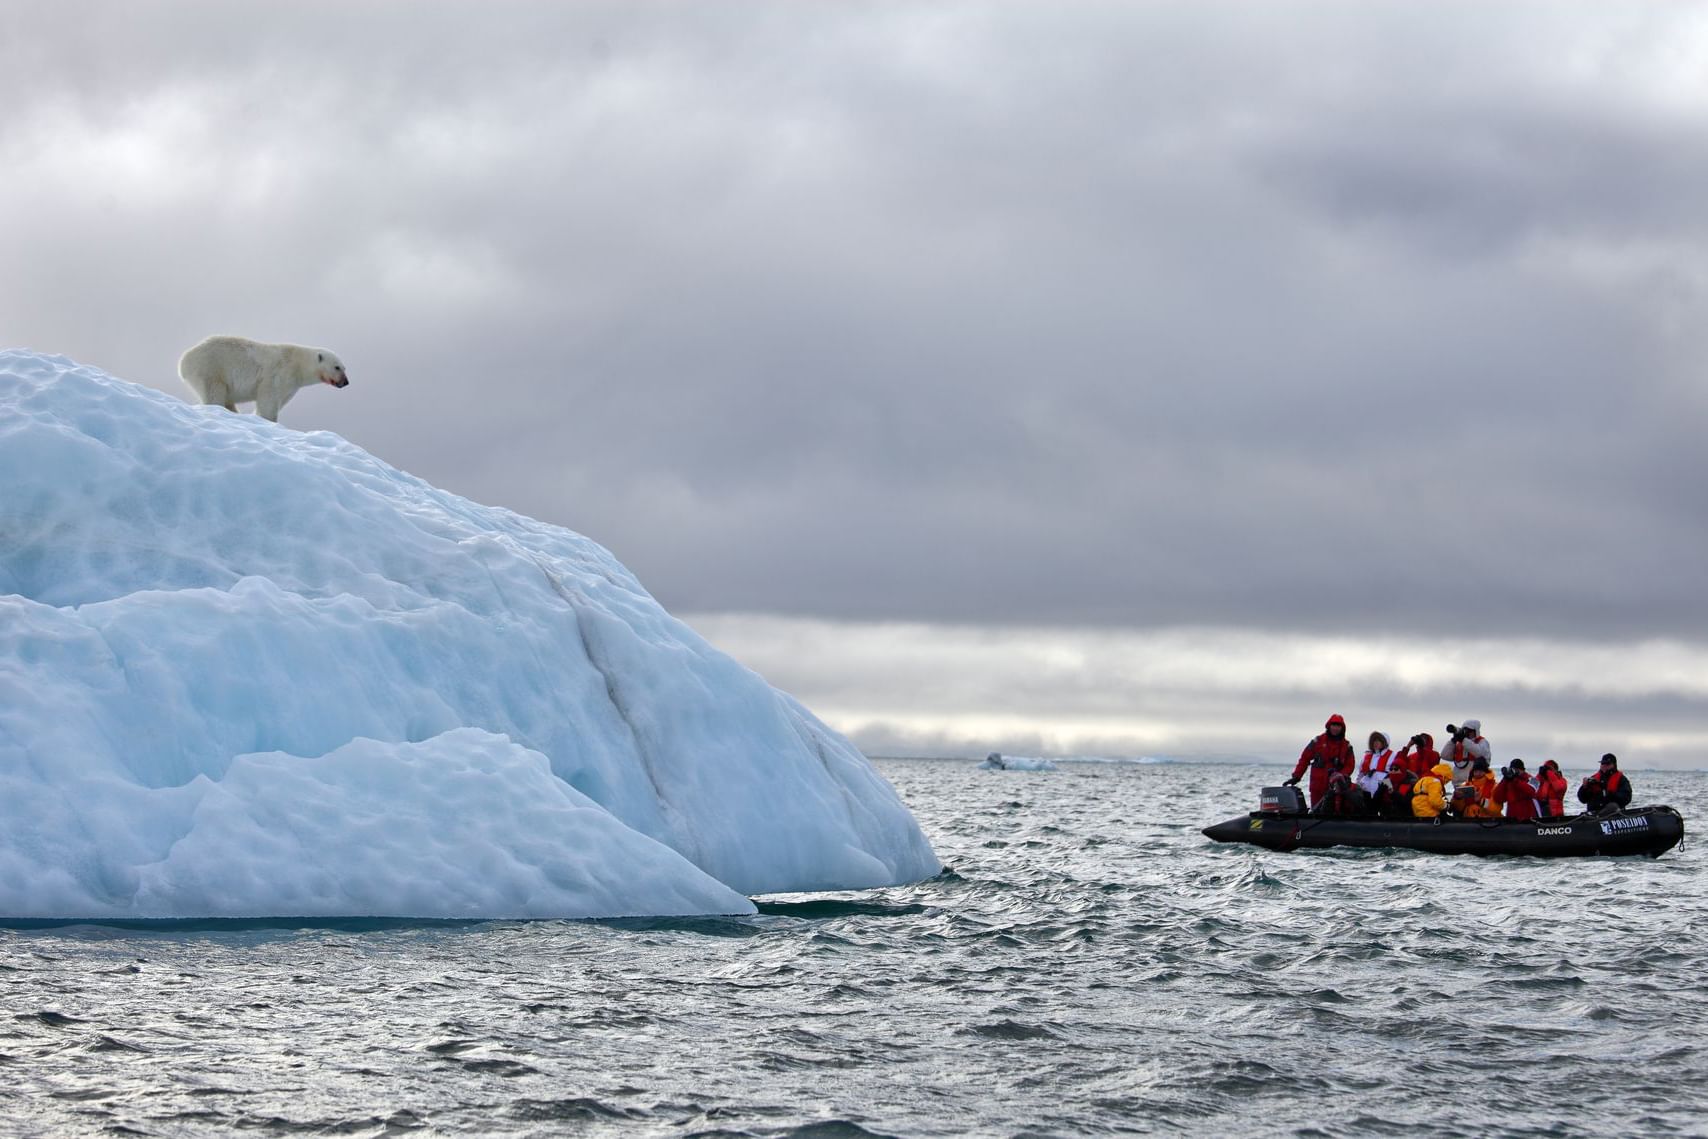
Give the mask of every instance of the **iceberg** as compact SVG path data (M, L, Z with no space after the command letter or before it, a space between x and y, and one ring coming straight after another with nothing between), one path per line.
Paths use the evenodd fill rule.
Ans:
M977 767L981 770L1001 770L1043 772L1054 772L1058 770L1057 764L1048 758L1015 756L992 752Z
M893 788L847 740L667 613L611 554L585 536L439 490L328 432L300 433L256 418L193 405L59 357L0 350L0 919L292 917L567 918L753 913L750 894L869 888L925 879L942 866Z

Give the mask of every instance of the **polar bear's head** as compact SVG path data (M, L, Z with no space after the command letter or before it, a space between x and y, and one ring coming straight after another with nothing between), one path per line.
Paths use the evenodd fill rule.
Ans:
M345 388L349 382L345 367L335 354L322 350L317 350L317 376L320 382L328 384L336 388Z

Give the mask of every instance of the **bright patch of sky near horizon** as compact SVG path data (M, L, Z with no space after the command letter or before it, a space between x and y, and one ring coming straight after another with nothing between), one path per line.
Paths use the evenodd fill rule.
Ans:
M1708 648L1676 641L1605 643L1488 639L1441 644L1395 637L1364 639L1199 628L1138 631L961 628L918 624L870 625L745 615L691 616L695 629L806 703L871 754L986 754L1228 756L1291 760L1331 711L1345 714L1360 748L1374 729L1398 742L1423 731L1442 741L1445 723L1479 718L1499 757L1558 758L1570 769L1586 769L1606 750L1623 754L1628 766L1700 769L1708 763L1708 728L1699 711L1708 698Z

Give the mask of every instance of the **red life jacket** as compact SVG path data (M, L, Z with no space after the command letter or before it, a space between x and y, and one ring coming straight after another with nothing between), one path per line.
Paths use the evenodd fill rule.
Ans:
M1351 774L1355 760L1355 754L1350 743L1343 738L1335 739L1325 732L1312 740L1306 746L1295 771L1295 777L1303 772L1307 767L1314 771L1325 769Z
M1429 773L1437 763L1441 762L1441 755L1434 749L1432 737L1424 733L1421 738L1426 742L1420 745L1409 742L1396 754L1396 759L1410 770L1416 778L1421 778Z
M1324 733L1314 741L1316 745L1310 763L1311 768L1327 768L1344 772L1346 764L1352 760L1353 752L1350 742L1342 738L1337 740Z
M1467 740L1450 740L1447 750L1441 753L1441 758L1456 765L1468 762L1476 756L1466 757L1465 742L1480 743L1486 743L1485 738L1479 735Z

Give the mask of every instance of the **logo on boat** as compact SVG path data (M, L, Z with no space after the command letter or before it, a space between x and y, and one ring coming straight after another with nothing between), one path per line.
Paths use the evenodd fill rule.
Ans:
M1560 826L1556 827L1538 827L1536 833L1539 835L1569 835L1573 833L1572 828L1568 826Z
M1601 822L1601 828L1604 834L1611 835L1623 831L1635 830L1648 828L1648 819L1645 815L1636 817L1607 819Z
M1263 820L1259 819L1251 820L1250 827L1251 830L1261 830L1263 826Z

